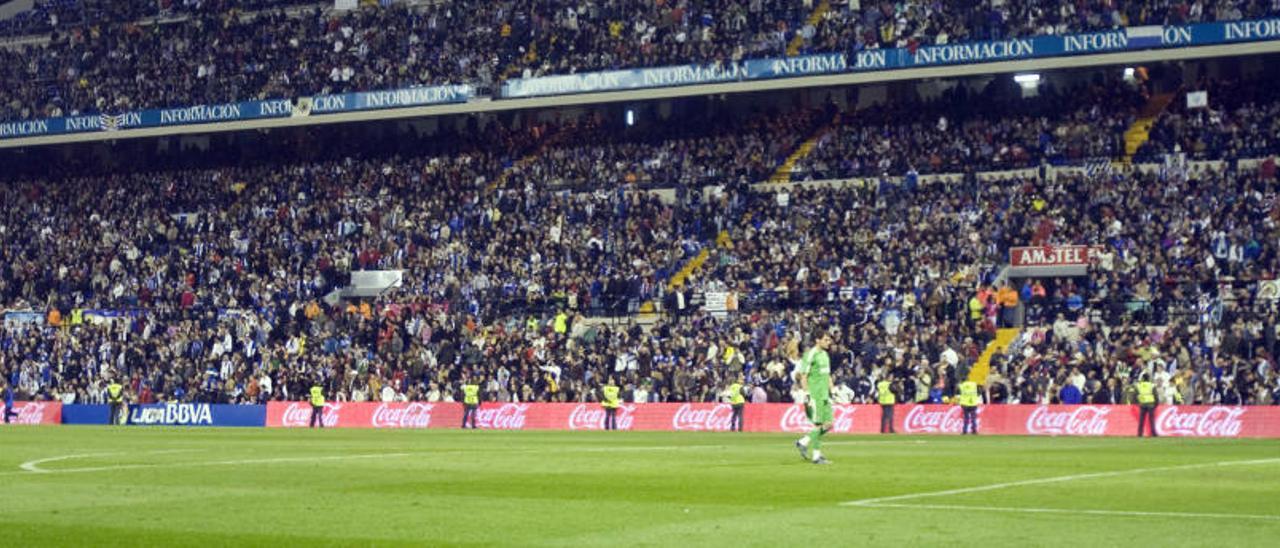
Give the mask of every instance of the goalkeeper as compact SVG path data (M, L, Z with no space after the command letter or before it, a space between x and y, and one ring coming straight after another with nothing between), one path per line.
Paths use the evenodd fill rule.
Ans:
M830 360L827 350L833 341L831 335L823 330L816 334L813 347L806 352L796 370L796 378L802 391L806 394L800 402L805 405L808 416L814 427L810 433L795 443L802 457L816 464L831 464L823 456L821 452L822 437L831 429L833 421L833 411L831 397L832 382L830 374Z

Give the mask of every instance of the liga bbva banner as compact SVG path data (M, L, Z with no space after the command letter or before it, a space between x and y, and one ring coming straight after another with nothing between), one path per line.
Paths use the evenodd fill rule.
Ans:
M1137 433L1138 407L1123 405L993 405L978 408L979 427L982 434L1017 435L1132 436ZM1192 437L1280 437L1280 407L1260 406L1159 406L1155 424L1160 435ZM323 422L326 427L355 428L460 428L464 409L460 403L371 403L332 402L326 405ZM484 403L477 412L477 427L484 429L539 430L599 430L603 427L604 411L597 403ZM694 403L622 404L616 418L620 430L655 431L729 431L733 409L728 404ZM961 430L961 408L947 405L900 405L895 408L895 429L900 434L958 434ZM744 409L744 430L754 432L804 432L812 428L801 408L790 404L750 404ZM867 434L878 433L881 409L878 405L839 405L834 412L835 433ZM312 410L306 402L274 402L267 405L266 422L268 427L307 427Z

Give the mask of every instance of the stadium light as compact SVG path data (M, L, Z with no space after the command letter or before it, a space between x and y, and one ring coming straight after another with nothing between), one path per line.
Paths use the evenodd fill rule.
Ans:
M1014 76L1014 81L1024 86L1030 86L1038 84L1041 78L1040 74L1033 73L1031 74L1018 74Z
M625 116L626 125L629 127L634 126L635 122L635 113L633 109L627 109Z

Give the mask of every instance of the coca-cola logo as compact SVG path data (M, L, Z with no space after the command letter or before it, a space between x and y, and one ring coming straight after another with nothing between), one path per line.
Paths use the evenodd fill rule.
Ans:
M36 425L43 424L44 420L46 403L27 403L17 408L17 414L16 418L12 419L13 423L25 425Z
M312 411L312 407L309 403L291 402L282 413L281 426L286 427L309 427ZM324 427L335 427L340 421L340 412L343 405L332 403L325 403L322 421Z
M509 403L496 407L479 409L476 413L476 423L479 428L492 429L507 429L516 430L523 429L525 425L527 412L530 406L529 404L515 404Z
M375 428L429 428L433 409L436 405L429 403L419 403L397 404L381 403L373 413L371 419L371 426Z
M785 432L805 432L812 429L812 424L809 419L804 406L800 404L788 406L786 411L782 416L780 423L780 428Z
M1170 406L1159 411L1156 422L1158 435L1201 437L1239 437L1243 426L1242 418L1247 408L1214 406L1202 411L1183 411L1177 406Z
M1108 424L1108 418L1111 408L1092 406L1080 406L1064 411L1052 411L1046 406L1038 406L1027 419L1026 427L1029 434L1052 435L1070 435L1101 436L1107 434Z
M931 409L924 406L913 406L904 418L903 429L904 433L961 433L963 422L961 407L957 406L949 406L944 409ZM983 409L979 407L977 423L980 427Z
M686 403L679 407L673 417L672 424L674 430L711 431L729 431L732 420L732 407L728 404L716 404L707 408L695 408L693 404Z
M605 417L605 410L599 405L582 403L576 406L569 415L568 426L569 430L602 430ZM619 405L616 417L618 430L630 430L634 424L636 405Z
M813 428L803 405L792 405L787 408L780 421L781 430L787 432L807 432ZM851 405L838 405L833 408L833 418L831 432L848 433L853 431L854 415L857 408Z

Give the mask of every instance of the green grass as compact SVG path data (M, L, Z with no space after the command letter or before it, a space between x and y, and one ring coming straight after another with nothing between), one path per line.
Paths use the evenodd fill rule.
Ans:
M73 427L13 427L0 432L0 545L185 546L236 545L308 546L427 545L725 546L1116 545L1272 545L1280 535L1280 440L1217 440L982 437L835 437L825 451L836 464L824 467L802 463L787 435L703 433L292 430ZM1139 472L888 501L909 507L847 506L843 502L1092 473L1263 459L1254 463ZM23 462L82 454L35 464L47 474L20 469ZM1177 513L1263 516L1254 518L1191 516ZM954 509L957 505L1001 508L978 510ZM1024 513L1030 508L1065 512ZM1158 515L1110 514L1150 511Z

